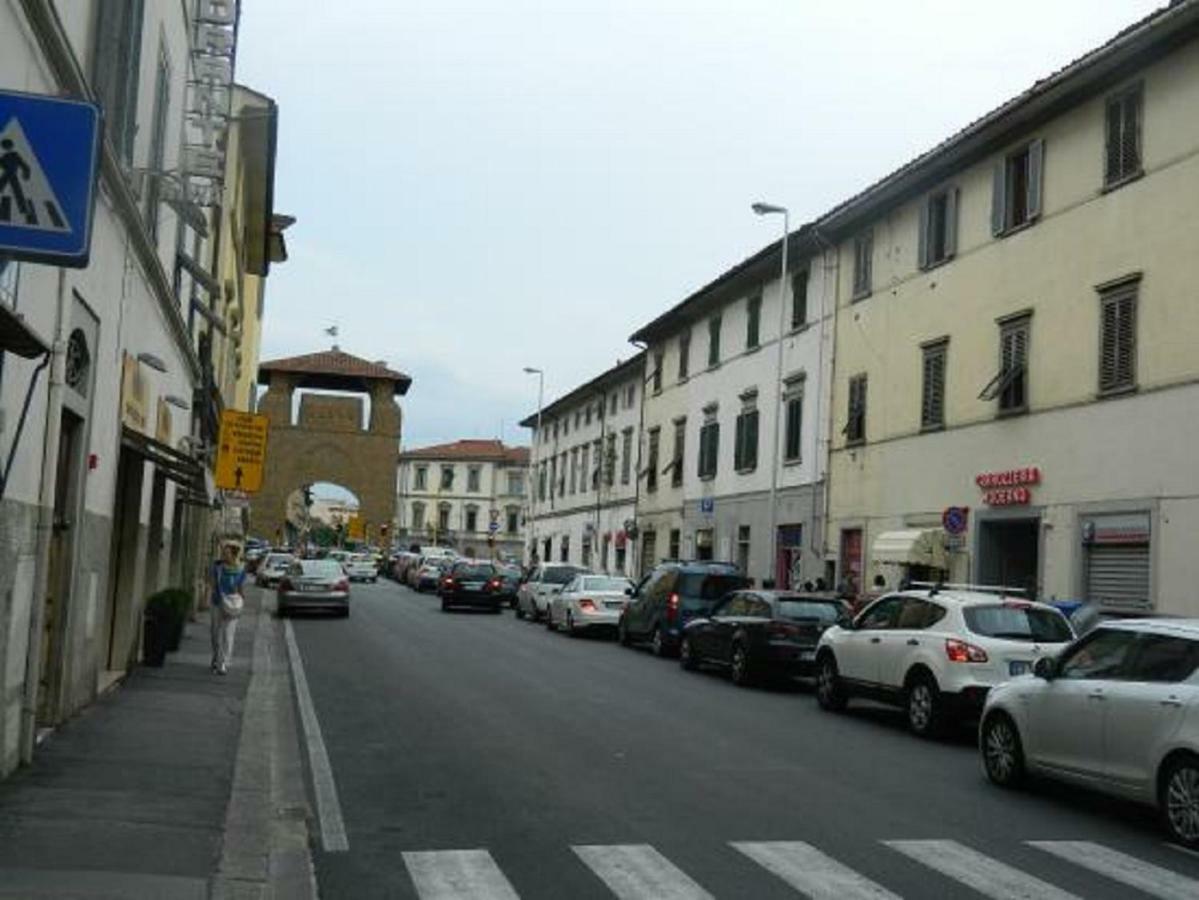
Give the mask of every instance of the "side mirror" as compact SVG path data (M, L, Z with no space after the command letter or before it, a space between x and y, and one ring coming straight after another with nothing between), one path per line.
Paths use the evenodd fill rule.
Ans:
M631 597L634 595L634 588L630 587L626 587L624 591L624 595Z
M1048 657L1042 657L1035 662L1033 669L1033 674L1037 677L1047 681L1051 681L1056 677L1057 671L1056 661L1052 658Z

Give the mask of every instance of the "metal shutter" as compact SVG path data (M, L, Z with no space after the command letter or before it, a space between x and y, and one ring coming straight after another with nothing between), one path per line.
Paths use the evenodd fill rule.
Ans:
M1087 547L1086 570L1087 598L1101 606L1126 609L1146 609L1150 607L1150 548L1148 544L1096 544Z

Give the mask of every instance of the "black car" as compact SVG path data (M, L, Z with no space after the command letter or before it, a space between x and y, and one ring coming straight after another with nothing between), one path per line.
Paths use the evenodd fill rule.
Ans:
M517 605L517 596L522 577L521 571L518 567L504 566L498 566L496 576L500 582L500 586L497 591L501 604L515 609Z
M459 560L446 570L437 585L443 611L448 611L454 606L466 606L484 608L497 613L501 611L501 593L502 583L496 566L487 561Z
M707 663L727 669L734 683L744 687L761 679L815 675L815 648L827 627L850 620L850 608L846 602L830 596L771 591L738 591L722 599L707 616L692 619L683 630L680 649L680 664L691 671Z
M678 650L684 626L692 619L707 616L715 604L728 593L749 587L749 582L733 564L706 561L661 563L649 572L630 593L630 599L618 623L619 641L626 646L636 642L648 642L655 654L660 656L673 655Z

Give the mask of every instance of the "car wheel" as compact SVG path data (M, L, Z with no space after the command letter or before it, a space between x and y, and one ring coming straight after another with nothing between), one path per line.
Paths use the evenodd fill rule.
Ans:
M821 659L818 665L816 692L817 700L820 707L827 711L838 712L844 710L847 704L847 699L835 659L831 653L827 653Z
M443 598L441 601L441 610L444 612L448 612L450 609L450 605L447 599Z
M690 671L694 671L698 669L698 662L695 657L690 637L684 636L680 646L679 662L681 667L685 670Z
M753 674L751 670L748 653L743 644L738 643L733 648L731 663L731 678L734 684L741 687L746 687L751 685L753 681Z
M1199 849L1199 758L1190 754L1176 758L1168 764L1161 781L1161 808L1165 826L1172 840L1191 849Z
M666 639L660 627L654 631L651 641L651 649L654 655L658 657L666 657L670 654Z
M1001 787L1009 788L1018 786L1024 775L1024 762L1021 743L1015 724L1007 714L1000 712L994 712L986 719L981 730L980 743L986 774L991 782Z
M525 615L521 607L518 604L514 607L515 611L515 617L518 619L524 619Z
M544 623L547 630L551 631L555 631L556 627L553 621L552 612L547 606L544 618Z
M622 617L618 622L618 641L621 646L628 647L631 645L631 640L625 621Z
M917 735L923 737L931 737L939 732L941 724L941 702L940 693L933 679L927 675L918 675L910 683L906 692L905 702L909 727Z
M566 622L566 634L574 638L579 637L579 632L575 629L575 625L573 620L573 616L568 610Z

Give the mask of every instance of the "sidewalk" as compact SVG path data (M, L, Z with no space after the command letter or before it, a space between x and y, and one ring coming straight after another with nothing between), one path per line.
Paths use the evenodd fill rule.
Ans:
M142 898L302 896L307 852L306 810L284 643L262 592L248 590L246 612L239 624L233 665L226 677L211 674L207 616L187 626L181 647L161 669L137 667L122 684L52 734L36 752L33 764L0 783L0 897ZM290 880L287 893L271 890L270 883L281 875ZM286 844L286 871L273 863Z

